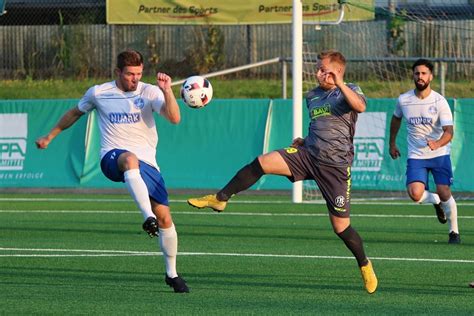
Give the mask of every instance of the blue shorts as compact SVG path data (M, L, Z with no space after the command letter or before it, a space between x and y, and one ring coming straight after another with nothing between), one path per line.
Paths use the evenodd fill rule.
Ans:
M164 180L160 172L154 167L142 161L139 161L139 166L140 174L148 189L149 196L157 203L168 206L169 204L168 197L168 193L165 186ZM109 179L115 182L124 182L124 173L119 170L117 160L120 154L129 151L121 149L113 149L104 156L101 161L101 169L104 175Z
M407 159L407 169L406 174L407 178L406 185L407 185L413 182L421 182L425 184L425 188L429 191L428 180L428 174L430 171L433 176L434 182L437 185L446 185L451 186L453 183L453 175L450 157L449 155L446 155L438 157L429 159Z

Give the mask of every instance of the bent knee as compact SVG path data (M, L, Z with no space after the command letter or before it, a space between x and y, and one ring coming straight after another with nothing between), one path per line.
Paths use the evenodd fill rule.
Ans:
M416 202L420 201L423 196L424 190L425 192L424 188L423 190L417 188L409 187L407 191L407 192L409 196L412 200L412 201Z
M133 169L138 169L139 165L139 161L136 155L130 152L125 152L119 156L118 161L119 166L123 171Z
M160 228L168 228L172 226L173 222L170 210L168 206L157 204L156 202L152 201L153 213L156 215L158 223Z
M417 203L421 200L422 196L422 194L414 194L410 193L408 194L412 201Z
M157 218L158 224L160 228L164 228L165 229L170 227L173 225L173 221L171 216L157 216Z
M350 226L350 218L348 217L338 217L331 215L330 214L330 218L334 233L336 234L340 234L341 233Z

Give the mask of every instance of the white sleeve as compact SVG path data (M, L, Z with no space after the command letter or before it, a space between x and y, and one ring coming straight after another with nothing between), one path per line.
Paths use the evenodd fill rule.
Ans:
M156 86L151 85L150 94L150 98L151 104L153 111L159 114L161 109L163 106L165 102L164 95L160 88Z
M95 96L95 86L90 88L89 88L82 98L80 100L78 105L78 109L83 112L86 113L92 111L95 107L95 102L94 104Z
M452 126L453 124L453 119L451 111L448 103L445 98L441 98L438 102L439 102L439 115L441 126Z
M393 115L398 118L402 118L403 114L402 110L401 109L400 98L398 98L397 101Z

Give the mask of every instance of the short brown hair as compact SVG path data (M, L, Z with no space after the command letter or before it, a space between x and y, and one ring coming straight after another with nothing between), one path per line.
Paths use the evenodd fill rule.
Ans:
M121 52L117 57L117 68L121 70L122 71L125 67L130 66L139 66L143 65L143 57L141 53L135 50L128 50Z
M330 60L330 62L336 62L344 66L346 65L346 60L343 54L338 51L334 50L326 50L320 52L317 57L320 60L327 58L331 59Z

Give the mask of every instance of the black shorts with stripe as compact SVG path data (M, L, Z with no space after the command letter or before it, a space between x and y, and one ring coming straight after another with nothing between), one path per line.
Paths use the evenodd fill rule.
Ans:
M350 166L331 166L318 164L305 147L301 147L295 148L290 147L278 150L278 151L286 162L292 174L288 179L293 182L304 180L314 180L321 192L326 202L329 212L336 217L350 217L350 211L351 172Z

